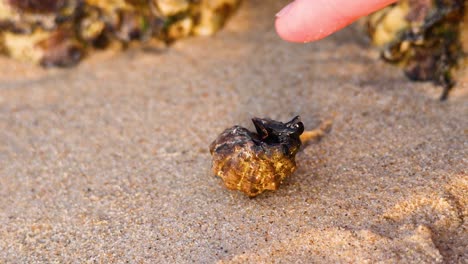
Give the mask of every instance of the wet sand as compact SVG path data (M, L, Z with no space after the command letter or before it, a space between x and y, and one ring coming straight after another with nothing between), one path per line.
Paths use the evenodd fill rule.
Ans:
M223 31L212 38L192 38L180 41L168 49L133 48L125 53L103 52L92 55L76 68L47 70L1 57L0 65L0 263L60 263L79 262L122 263L188 262L207 263L287 262L318 263L462 263L468 259L468 236L466 218L468 211L467 131L468 127L468 81L462 78L447 102L437 101L441 90L428 83L410 83L399 69L379 61L377 52L369 48L359 27L352 27L322 41L301 45L283 42L275 35L272 18L285 2L252 0L246 2ZM238 124L252 128L251 116L268 117L285 121L298 113L309 130L336 113L332 131L319 142L309 144L297 155L298 169L276 192L267 192L253 199L222 187L222 181L211 174L208 146L223 129Z

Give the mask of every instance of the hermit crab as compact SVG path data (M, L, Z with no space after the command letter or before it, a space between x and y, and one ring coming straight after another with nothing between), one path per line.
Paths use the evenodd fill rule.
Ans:
M298 115L290 121L285 123L266 118L253 118L252 121L256 129L256 132L249 131L248 129L237 125L227 129L218 136L211 144L209 148L212 156L212 169L215 175L221 178L228 189L241 191L250 197L254 197L267 190L277 190L284 179L293 173L296 169L296 164L295 157L299 150L303 141L321 137L331 126L331 122L326 122L318 129L304 132L304 126Z

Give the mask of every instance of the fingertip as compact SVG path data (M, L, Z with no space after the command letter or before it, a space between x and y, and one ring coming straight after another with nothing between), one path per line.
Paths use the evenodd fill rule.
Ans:
M276 30L279 36L286 41L303 43L322 39L352 23L360 17L366 15L387 5L397 0L377 0L373 1L365 0L317 0L313 1L307 0L295 0L277 14L275 25Z
M275 25L276 30L279 36L286 41L302 43L318 40L323 38L342 28L350 23L351 19L344 19L336 14L335 10L326 5L318 5L317 2L296 0L287 6L277 14Z
M278 35L284 40L291 42L299 43L303 43L320 40L326 37L349 24L350 23L342 23L342 25L334 24L336 25L322 25L317 27L313 27L312 24L301 25L297 22L292 23L287 19L277 18L275 22L275 28ZM294 26L298 24L298 26ZM288 19L293 20L294 19Z
M284 40L291 42L303 42L301 37L295 36L297 35L293 33L293 31L288 28L288 24L282 22L284 22L285 21L278 18L277 18L275 22L275 26L278 36Z

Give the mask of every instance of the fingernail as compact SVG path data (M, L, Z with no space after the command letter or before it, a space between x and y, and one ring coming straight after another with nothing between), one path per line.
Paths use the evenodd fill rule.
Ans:
M278 18L288 13L293 5L294 3L294 1L290 3L282 9L276 14L277 19Z

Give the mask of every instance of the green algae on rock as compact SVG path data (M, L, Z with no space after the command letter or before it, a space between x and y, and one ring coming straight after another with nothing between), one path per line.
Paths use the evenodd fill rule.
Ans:
M409 79L417 81L432 81L436 84L442 86L444 90L441 96L441 100L446 99L450 90L455 84L454 72L462 61L464 54L461 41L462 23L465 12L466 0L402 0L397 3L373 14L368 17L368 29L374 44L382 48L382 58L386 61L400 65Z
M241 0L45 0L0 0L0 52L14 58L39 63L44 66L72 66L79 62L88 51L94 48L106 48L113 42L125 47L129 42L157 39L167 43L191 35L211 35L221 28L229 16L234 12Z

